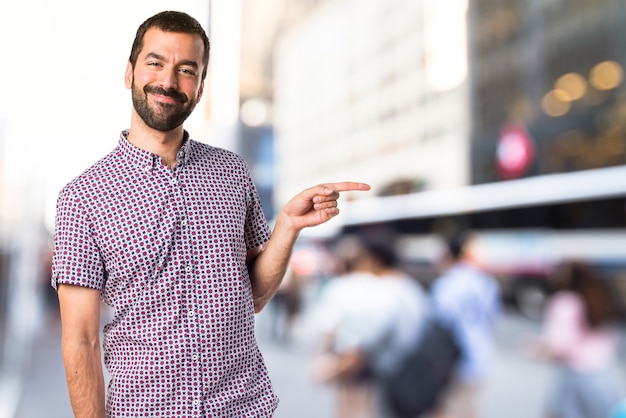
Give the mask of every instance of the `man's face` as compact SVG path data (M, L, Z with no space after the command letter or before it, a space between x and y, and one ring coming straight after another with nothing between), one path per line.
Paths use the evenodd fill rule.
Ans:
M133 106L135 111L148 127L159 131L167 132L179 127L191 114L202 95L204 86L201 76L203 68L202 60L204 46L199 36L189 34L166 32L153 28L146 32L143 41L143 47L138 57L134 69L129 62L126 72L126 86L131 89Z

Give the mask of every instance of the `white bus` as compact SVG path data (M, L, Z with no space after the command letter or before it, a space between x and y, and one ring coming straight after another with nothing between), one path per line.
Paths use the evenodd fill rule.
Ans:
M564 260L573 259L585 260L596 266L614 287L616 298L622 311L626 311L626 165L606 168L532 177L516 180L469 186L451 190L431 191L396 196L368 198L342 203L342 213L324 228L311 231L326 240L359 231L375 230L380 227L392 227L399 235L397 252L406 268L427 285L437 274L433 268L444 247L442 237L451 232L468 229L478 233L480 253L483 260L500 281L505 296L513 302L528 316L537 316L540 312L543 301L552 288L550 277L555 267Z

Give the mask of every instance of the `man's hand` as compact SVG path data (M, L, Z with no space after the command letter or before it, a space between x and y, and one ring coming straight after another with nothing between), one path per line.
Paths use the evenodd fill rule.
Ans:
M298 231L306 227L310 227L322 224L331 219L339 213L338 203L337 201L341 192L352 191L366 191L370 189L369 184L354 182L340 182L338 183L329 183L318 185L303 191L290 200L283 208L283 213L289 220L292 227Z
M341 192L350 191L365 191L370 189L369 185L363 183L349 182L323 184L304 190L289 201L278 215L272 235L265 249L260 252L249 252L249 262L248 267L251 279L254 300L255 312L260 312L275 293L285 273L294 244L302 228L315 226L326 222L338 214L337 200Z

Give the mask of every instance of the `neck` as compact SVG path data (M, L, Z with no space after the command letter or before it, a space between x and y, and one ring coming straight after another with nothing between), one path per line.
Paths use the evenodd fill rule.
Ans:
M182 125L171 131L163 132L155 130L149 127L133 112L130 130L128 136L128 141L135 146L146 151L148 151L161 157L162 161L171 168L175 165L177 154L183 142L184 130Z

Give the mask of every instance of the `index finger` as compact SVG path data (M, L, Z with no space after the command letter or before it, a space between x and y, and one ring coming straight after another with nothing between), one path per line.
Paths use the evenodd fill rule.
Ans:
M323 185L332 190L337 192L352 191L365 191L370 190L370 185L365 183L355 182L338 182L334 183L327 183Z

